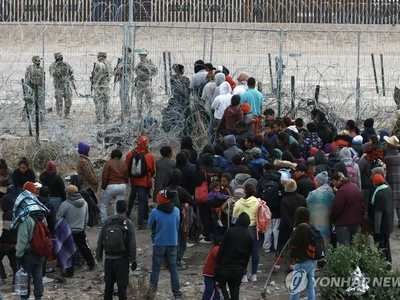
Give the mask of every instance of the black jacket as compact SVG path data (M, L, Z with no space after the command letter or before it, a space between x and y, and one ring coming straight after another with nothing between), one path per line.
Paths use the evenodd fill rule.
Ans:
M328 173L328 177L331 177L332 173L331 166L330 168L328 160L326 157L325 153L321 150L320 150L316 152L314 156L315 164L316 166L314 176L315 176L322 172L322 171L326 171Z
M279 183L282 197L280 197L279 201L271 201L271 199L261 199L265 201L266 201L267 206L269 207L272 214L272 218L275 219L281 218L281 213L280 209L281 203L284 193L284 187L281 183L281 173L277 171L268 171L263 174L263 175L259 181L258 181L256 189L256 197L261 198L262 196L264 183L268 181L274 181Z
M324 146L329 143L332 143L333 141L333 134L331 130L327 125L328 124L321 123L317 123L317 129L318 137L320 137L322 141Z
M52 234L54 231L54 226L56 223L56 213L55 209L53 205L49 200L48 198L39 196L38 198L40 202L46 206L49 210L50 211L48 215L46 215L47 226Z
M363 144L367 143L368 141L369 143L369 137L372 135L376 134L376 133L374 128L367 128L362 132L361 136L363 137Z
M248 227L250 223L249 217L246 213L242 213L236 221L235 227L231 227L227 229L224 235L217 254L216 262L219 267L222 268L230 266L240 266L244 269L247 265L252 252L253 244L255 237L249 232Z
M179 198L180 204L184 203L188 203L190 205L196 210L196 203L193 198L187 190L180 186L176 184L171 184L166 187L167 190L176 190L178 194ZM177 208L180 209L180 207Z
M374 204L371 203L372 208L374 213L372 221L374 222L374 233L385 235L390 235L393 231L393 224L394 216L392 191L390 187L381 190L377 192L375 196L375 200Z
M34 172L32 169L28 168L26 172L23 174L21 173L19 169L15 169L12 176L12 179L17 190L17 191L21 191L24 184L29 181L30 182L34 182L36 181L36 177Z
M3 220L3 223L7 223L11 224L13 213L14 200L12 196L9 194L4 195L0 200L0 206L3 212L2 216ZM8 228L4 228L3 226L2 233L2 234L0 238L0 243L9 244L16 244L17 242L17 235L18 231L16 230L11 230Z
M304 175L300 177L297 182L297 192L305 198L307 198L308 194L313 190L314 190L314 185L310 178L308 176Z
M303 207L307 207L306 199L296 191L294 192L286 192L282 200L281 205L281 220L279 228L281 230L289 230L293 229L295 221L295 214L298 207L303 206Z
M50 193L50 197L60 197L63 201L66 199L65 186L63 181L61 177L55 173L53 173L45 171L40 176L40 182L45 186L49 187Z

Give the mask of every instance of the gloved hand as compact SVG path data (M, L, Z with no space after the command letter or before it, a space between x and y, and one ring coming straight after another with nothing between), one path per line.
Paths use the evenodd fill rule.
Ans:
M136 270L137 266L137 262L135 261L136 262L132 262L131 265L131 270L134 271Z

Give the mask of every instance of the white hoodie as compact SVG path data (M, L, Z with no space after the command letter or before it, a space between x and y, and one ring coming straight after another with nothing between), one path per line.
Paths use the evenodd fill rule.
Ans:
M231 93L231 87L229 83L227 82L223 82L220 86L220 95L215 98L211 106L212 109L214 109L214 118L218 120L222 119L225 110L231 103L232 94Z

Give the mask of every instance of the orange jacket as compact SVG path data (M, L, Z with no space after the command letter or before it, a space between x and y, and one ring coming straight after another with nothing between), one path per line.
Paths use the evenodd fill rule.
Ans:
M130 181L131 185L151 188L152 186L152 177L154 176L155 172L155 164L153 155L149 152L148 153L144 155L145 160L146 162L147 172L146 176L140 177L132 177L130 176ZM138 146L132 151L134 151L138 153L146 152L149 150L148 149L142 146ZM133 154L131 150L126 156L126 163L129 167L130 162L131 162ZM129 174L130 174L130 170L129 170Z

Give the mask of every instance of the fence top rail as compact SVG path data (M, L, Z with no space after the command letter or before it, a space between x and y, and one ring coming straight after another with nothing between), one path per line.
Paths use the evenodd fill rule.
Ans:
M283 28L258 28L246 26L247 27L235 26L236 27L228 26L224 27L220 26L204 25L199 24L198 26L190 25L181 25L186 23L172 23L168 24L135 22L131 25L136 28L160 28L169 29L173 28L180 29L190 29L197 30L201 29L206 30L242 31L263 32L290 33L288 32L309 33L322 33L326 32L339 33L377 33L388 34L386 33L400 34L400 29L393 29L394 27L390 25L391 28L385 29L352 29L348 27L345 29L332 29L331 27L324 29L315 29L305 28L301 29ZM97 22L17 22L0 22L1 25L5 25L14 26L18 25L23 26L77 26L82 26L117 27L123 27L130 22L115 22L111 23ZM331 25L329 24L306 24L309 25ZM269 23L262 23L263 27ZM288 25L299 25L297 24L285 24ZM255 25L259 25L259 23L254 23ZM251 25L251 23L247 23L247 25ZM277 24L270 24L273 25Z

